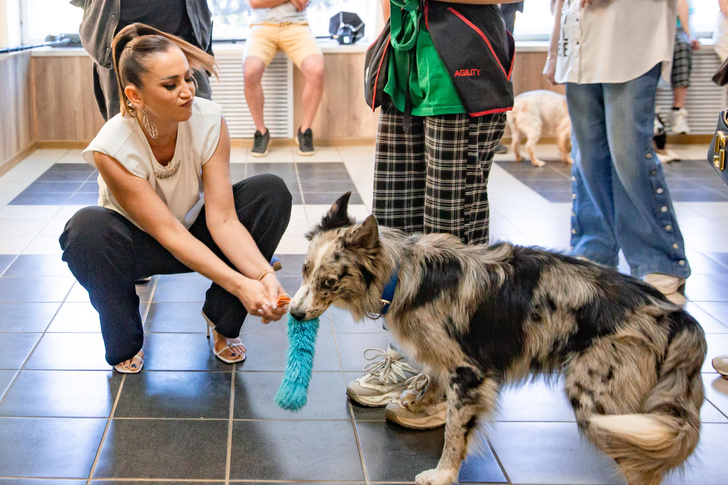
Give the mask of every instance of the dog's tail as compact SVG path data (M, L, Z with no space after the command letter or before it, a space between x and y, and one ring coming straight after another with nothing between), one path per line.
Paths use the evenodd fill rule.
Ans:
M589 435L596 443L615 460L630 484L657 485L668 470L681 466L697 445L700 431L700 408L704 399L704 390L700 371L706 355L707 346L703 330L695 319L683 311L677 311L669 314L671 329L677 329L668 347L659 371L658 381L645 400L642 414L620 415L595 415L589 418Z

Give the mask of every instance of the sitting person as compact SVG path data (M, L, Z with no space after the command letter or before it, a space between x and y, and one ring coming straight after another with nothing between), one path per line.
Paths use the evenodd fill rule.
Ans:
M261 83L263 73L280 48L302 72L305 80L302 97L303 114L297 135L299 155L308 156L315 154L311 125L323 95L324 67L323 55L309 27L305 11L309 0L249 0L254 15L243 58L243 70L246 101L256 127L251 155L258 157L267 155L270 136L264 121L264 95Z
M261 316L264 323L282 318L286 310L275 303L283 291L269 262L287 226L291 209L291 196L281 178L263 174L232 185L230 178L230 141L227 126L221 114L221 107L205 99L196 98L192 70L216 71L213 57L179 38L139 23L122 28L113 41L113 62L120 88L121 112L108 121L81 156L99 170L99 206L82 208L68 222L60 238L63 258L81 285L89 292L90 301L99 314L107 362L121 373L138 373L143 365L143 328L134 281L145 275L197 272L212 280L201 312L214 338L214 354L227 364L244 361L246 349L238 336L247 313Z

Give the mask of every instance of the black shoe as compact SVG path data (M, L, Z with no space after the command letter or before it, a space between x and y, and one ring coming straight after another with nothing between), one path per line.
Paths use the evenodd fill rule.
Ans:
M495 153L498 154L504 154L508 152L508 150L506 146L500 143L499 142L495 149Z
M299 145L298 154L304 156L309 156L314 155L315 152L313 144L313 136L312 131L309 127L305 132L301 133L300 127L297 134Z
M270 134L267 128L264 136L260 131L256 131L254 135L254 141L253 146L251 150L251 155L255 157L265 157L268 153L268 147L270 139Z

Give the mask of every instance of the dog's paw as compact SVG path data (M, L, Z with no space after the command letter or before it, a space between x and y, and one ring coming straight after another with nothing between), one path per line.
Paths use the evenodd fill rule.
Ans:
M457 481L456 473L448 470L431 469L419 473L415 478L416 485L450 485Z

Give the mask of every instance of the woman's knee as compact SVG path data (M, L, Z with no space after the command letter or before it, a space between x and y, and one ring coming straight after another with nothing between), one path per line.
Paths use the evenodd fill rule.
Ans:
M284 180L279 176L271 174L260 174L246 179L234 185L234 195L237 208L248 204L251 199L257 200L257 205L262 207L284 212L290 214L292 203L292 195Z

